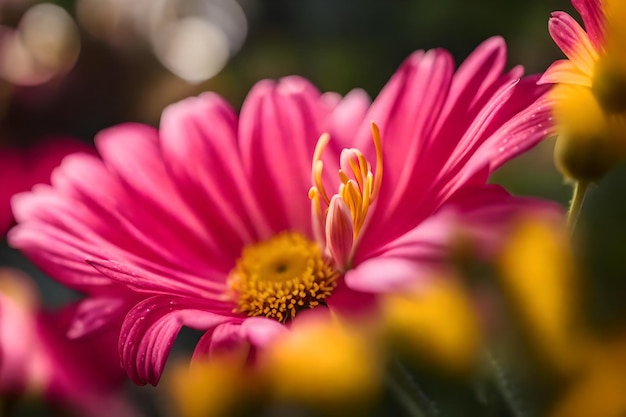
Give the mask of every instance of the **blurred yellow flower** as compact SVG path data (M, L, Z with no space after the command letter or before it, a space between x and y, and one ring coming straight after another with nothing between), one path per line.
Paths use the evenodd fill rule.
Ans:
M572 370L578 356L577 314L576 283L566 230L539 220L526 219L518 224L504 250L500 259L500 275L502 288L513 312L517 316L542 360L554 367L555 372L567 373Z
M355 407L366 407L377 399L382 379L384 361L375 339L363 327L341 322L329 316L321 314L312 314L299 321L266 349L259 353L259 366L266 372L277 400L295 403L315 408L338 410L347 407L353 412Z
M190 366L188 360L183 360L174 365L167 380L167 385L176 415L182 417L220 417L234 414L249 407L254 398L253 388L258 390L264 385L258 383L259 376L255 374L252 368L246 366L239 355L235 355L228 353L223 353L210 358L194 360Z
M438 370L455 374L465 374L476 367L481 351L481 333L477 317L467 296L454 280L441 279L422 291L403 295L390 295L383 300L382 305L385 329L394 349L399 351L403 357L429 364Z

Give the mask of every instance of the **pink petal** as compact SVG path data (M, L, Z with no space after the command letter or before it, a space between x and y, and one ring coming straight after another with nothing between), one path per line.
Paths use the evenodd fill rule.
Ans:
M126 370L131 380L140 386L149 383L154 385L158 383L166 361L175 339L183 325L199 330L207 330L232 319L203 310L204 306L196 301L168 296L157 296L146 299L138 304L129 312L124 321L119 340L119 348L122 365Z
M472 179L474 173L480 173L484 166L491 162L484 159L477 159L475 164L469 163L479 148L485 144L485 139L494 126L500 127L501 114L505 112L509 101L513 98L518 81L513 81L501 87L485 105L477 115L457 143L455 147L448 156L442 167L430 166L428 171L438 174L430 183L430 189L436 193L436 207L452 195L455 191L468 184L462 179Z
M461 117L462 123L456 124L461 130L463 125L467 123L467 119L471 119L473 113L471 110L480 106L481 101L503 81L502 76L506 61L506 45L502 37L492 37L481 43L461 64L454 75L453 80L443 113L444 117L440 118L438 130L445 127L454 129L456 126L443 126L450 116L457 118ZM514 74L510 79L518 78L520 74Z
M217 352L222 351L232 351L242 346L246 341L241 333L241 323L238 321L233 321L220 324L204 333L196 345L192 357L192 361L207 357L213 355Z
M536 79L528 78L520 82L521 68L517 67L507 73L502 73L505 62L506 48L501 38L492 38L480 45L461 66L448 89L441 87L439 92L445 101L443 105L424 102L411 105L438 114L434 127L415 138L413 129L406 128L389 139L383 133L383 144L387 140L395 140L398 135L403 136L408 142L395 143L397 155L389 157L389 153L385 147L386 164L383 185L375 211L359 249L366 252L413 227L435 210L450 196L463 187L479 186L485 182L489 173L500 160L494 150L502 148L502 143L496 147L495 140L491 140L502 125L530 106L547 91L547 87L535 87ZM546 121L538 116L537 125L525 131L534 133L516 138L519 143L506 149L521 150L536 144L538 135L534 134L542 124L547 127ZM401 176L392 179L388 174L390 166L402 166ZM398 92L380 96L374 103L373 109L382 98L386 99L405 90L410 91L415 90L406 86ZM402 67L383 91L394 85L394 80L402 74ZM473 158L474 153L479 153L482 158ZM412 115L404 115L404 119L411 119ZM514 151L505 155L510 158Z
M326 300L329 310L333 313L341 317L348 318L352 317L357 320L376 313L377 303L376 295L369 292L362 292L353 290L347 286L344 279L340 279L335 289L330 297ZM315 313L320 309L308 310Z
M421 285L426 285L427 282L434 277L434 268L426 262L419 262L399 257L385 256L383 257L373 258L361 263L358 267L347 272L345 276L346 285L352 290L357 291L378 293L395 292L406 290Z
M217 305L223 305L222 297L226 291L225 278L223 283L215 283L207 279L202 280L196 277L190 277L179 271L171 270L169 274L158 271L151 272L147 270L135 268L130 265L111 260L90 259L86 261L103 275L134 290L142 292L171 294L194 297L207 300L207 302Z
M600 51L604 44L604 32L605 18L602 6L602 0L572 0L572 4L581 16L588 36L596 51Z
M424 150L423 145L424 138L428 138L440 114L449 90L454 68L454 64L450 55L444 50L432 50L422 54L413 54L401 67L375 101L367 118L380 125L386 164L378 210L383 212L386 205L393 206L397 200L406 194L408 184L415 167L414 163ZM370 162L375 159L370 157ZM394 91L394 87L400 89Z
M505 189L497 185L488 185L481 189L471 190L465 190L457 195L446 205L445 210L451 210L457 213L459 219L457 223L462 230L478 243L477 253L486 257L490 256L501 246L508 235L508 230L516 219L522 216L532 215L539 216L557 223L561 223L565 220L563 208L558 204L550 201L533 198L511 196Z
M353 237L354 231L350 211L345 203L338 194L332 197L328 210L326 221L326 246L335 262L341 268L347 267L351 257L354 240Z
M262 347L273 341L273 340L288 329L285 326L275 320L263 317L250 317L218 325L212 330L205 333L196 346L193 356L193 360L213 354L218 351L223 350L230 350L239 347L243 344L248 343L255 347Z
M128 237L124 240L124 231L122 227L114 228L106 223L108 213L104 212L98 217L75 200L63 198L51 188L46 186L38 186L30 193L20 194L14 198L15 212L22 222L8 234L10 243L26 252L36 264L65 284L85 292L91 292L89 286L102 286L111 285L111 280L99 273L86 263L86 259L122 259L141 268L170 275L172 268L162 264L162 259L155 257L155 263L151 262L149 253L138 251L134 253L123 250L128 244ZM174 269L178 278L200 289L211 288L210 278L214 275L222 277L221 282L225 279L223 274L205 266L205 275L202 279L188 275L177 265ZM135 229L130 229L130 236L132 236ZM137 250L138 245L129 249ZM118 226L125 223L121 221ZM126 223L131 228L132 224Z
M175 265L180 263L180 258L176 259L148 236L149 230L143 231L136 228L140 221L135 222L137 213L133 199L124 192L120 183L108 173L100 161L94 157L83 155L72 155L54 172L52 178L53 188L41 186L35 188L32 193L18 196L13 199L14 213L21 224L8 235L10 243L45 262L47 257L47 264L41 267L53 266L58 257L67 258L69 262L81 262L84 268L85 253L95 257L102 257L107 251L110 258L123 253L139 259L150 259L156 262L162 262L169 257ZM53 243L61 240L72 245L79 250L69 251L65 254L57 249ZM56 276L55 271L46 271ZM98 188L91 185L98 184Z
M27 253L42 269L73 288L89 293L101 291L89 288L111 285L112 281L87 264L86 259L113 259L136 268L140 275L175 277L172 289L178 288L178 279L189 293L215 291L218 280L221 294L226 274L232 267L234 259L219 255L219 260L212 257L205 228L200 225L179 197L159 162L153 131L141 126L127 126L105 132L99 143L114 169L120 169L121 178L108 171L97 158L85 155L67 157L62 166L53 173L53 187L38 186L30 193L14 197L14 210L21 224L10 232L9 242ZM132 167L133 163L125 158L133 153L145 168L142 175L135 175L124 166L124 160ZM141 291L156 290L148 281L142 290L139 279L132 282ZM117 148L122 139L128 139L127 147ZM156 190L151 184L151 178L162 187ZM164 191L168 198L167 203L157 190ZM200 269L202 276L196 274Z
M590 77L593 75L594 64L597 58L598 53L592 44L587 34L571 16L564 12L553 12L549 21L549 31L555 42L564 53L582 72Z
M560 83L582 85L580 86L591 87L592 83L592 79L581 71L578 67L568 60L557 60L547 69L538 81L538 84L553 84Z
M436 194L435 202L441 203L455 192L465 186L476 186L485 181L486 177L503 163L530 148L552 133L553 124L547 96L548 86L537 86L537 76L533 76L506 82L495 92L479 111L453 150L449 151L448 159L440 169L433 165L427 172L437 175L430 182L431 186L430 191ZM442 138L441 143L447 142Z
M424 141L428 140L436 123L446 99L452 78L454 64L450 55L443 50L432 50L427 52L419 51L410 56L401 66L374 101L366 118L379 124L383 144L384 168L381 191L378 197L376 209L371 218L371 225L387 225L390 218L394 218L393 226L397 229L405 228L409 216L403 213L399 216L396 210L402 199L410 195L413 202L411 206L416 207L423 196L425 183L416 181L418 161L424 151ZM363 125L357 137L359 148L370 161L375 161L370 125ZM374 236L380 235L380 229L369 233ZM390 237L395 231L386 232ZM367 141L363 140L363 136L367 137Z
M151 233L144 240L144 244L167 242L169 256L175 254L179 263L195 270L205 264L208 258L214 264L230 260L225 267L229 268L240 252L241 240L227 241L227 236L235 235L232 231L227 234L211 233L207 226L183 199L167 172L159 146L158 132L153 128L137 124L125 124L104 130L97 135L96 144L112 176L119 176L123 187L123 197L126 201L124 208L129 211L133 221L143 233ZM221 223L219 217L212 220L217 224Z
M533 147L542 140L554 134L554 124L552 118L552 108L549 95L545 95L530 106L517 114L505 123L492 135L484 141L482 146L471 159L480 163L485 159L489 160L491 172L493 172L509 160Z
M199 209L206 221L204 227L214 231L214 235L222 239L234 239L227 245L238 248L261 235L267 235L269 228L267 221L257 206L247 180L239 152L237 140L237 116L229 105L217 94L206 93L198 97L193 97L171 105L164 110L160 127L163 156L168 168L185 198L191 206Z
M259 82L251 91L245 101L240 116L239 134L243 168L250 181L262 211L266 216L272 232L288 229L299 231L307 234L311 234L310 206L308 191L311 185L311 163L314 149L321 132L322 113L319 92L305 80L297 77L287 77L276 83L265 81Z
M344 148L355 148L354 144L355 134L361 126L366 121L365 117L370 105L370 99L366 92L360 89L356 89L350 91L344 98L338 98L338 102L334 107L331 112L326 123L328 126L328 132L331 136L331 140L329 144L329 148L334 150L333 154L339 155Z
M445 158L452 148L457 145L456 140L461 138L470 126L487 105L492 101L494 96L520 78L523 74L523 69L519 66L513 68L507 73L503 73L506 62L506 45L502 37L492 37L481 44L466 58L454 75L451 88L445 106L434 133L426 141L428 150L423 153L432 157ZM452 138L456 139L443 140L439 138Z
M553 218L557 221L563 221L563 210L558 204L535 199L513 197L500 187L495 185L489 185L481 188L470 188L462 190L450 199L435 213L407 233L379 248L379 252L370 254L365 258L355 258L355 269L347 272L345 280L349 288L359 291L377 292L395 290L408 286L422 285L424 281L437 277L437 269L446 268L446 262L452 240L460 233L470 238L478 244L477 253L487 256L502 244L512 220L525 213L532 212Z
M116 323L121 323L124 317L134 304L136 304L137 299L111 296L97 296L87 298L77 303L73 308L71 321L67 331L67 337L73 339L82 337L109 327Z
M242 322L242 330L245 337L249 340L251 344L257 347L262 347L272 342L275 338L286 330L285 326L274 320L262 317L251 317Z

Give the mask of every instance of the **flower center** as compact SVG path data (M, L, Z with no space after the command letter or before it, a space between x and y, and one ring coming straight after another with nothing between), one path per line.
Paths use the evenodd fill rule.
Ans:
M237 303L237 307L232 311L250 316L263 316L284 322L294 317L299 311L316 307L333 292L339 274L323 256L319 245L297 232L283 232L267 240L245 246L227 282Z

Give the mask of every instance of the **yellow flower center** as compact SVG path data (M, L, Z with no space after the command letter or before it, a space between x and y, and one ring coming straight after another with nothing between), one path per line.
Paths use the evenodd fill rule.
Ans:
M249 316L263 316L284 322L294 317L299 311L316 307L333 292L339 274L325 258L319 245L297 232L283 232L267 240L245 246L228 280L228 284L237 303L234 312L247 314Z

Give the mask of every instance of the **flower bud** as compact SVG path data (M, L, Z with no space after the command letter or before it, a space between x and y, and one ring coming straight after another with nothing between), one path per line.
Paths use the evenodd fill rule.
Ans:
M626 158L626 119L616 115L606 115L590 89L581 86L565 85L558 85L552 92L554 99L553 111L559 135L555 148L554 156L556 166L566 177L577 181L592 182L597 182L617 164Z

